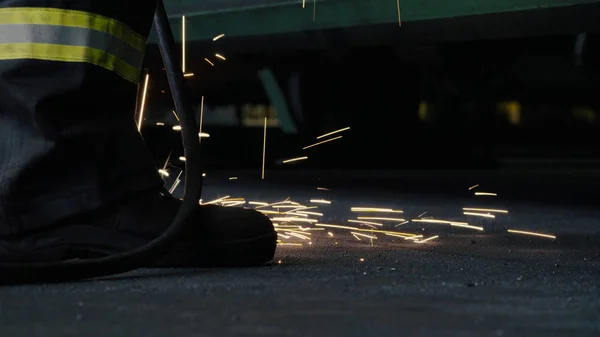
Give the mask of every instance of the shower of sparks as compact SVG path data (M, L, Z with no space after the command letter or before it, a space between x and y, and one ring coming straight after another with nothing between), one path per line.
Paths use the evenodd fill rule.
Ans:
M480 184L476 184L468 188L468 190L471 190L480 186L478 185Z
M307 155L302 157L292 158L291 159L283 160L284 165L285 163L289 163L299 161L308 159Z
M144 114L146 102L148 86L149 82L149 74L147 73L145 77L142 98L140 106L140 109L138 117L138 121L137 126L138 132L141 132L142 125Z
M401 210L395 210L387 208L364 207L363 207L351 207L351 211L354 212L372 212L391 213L403 213L403 211Z
M527 231L514 230L508 229L507 231L510 233L518 234L535 236L553 239L556 239L556 236L548 234L539 233Z
M221 34L216 36L213 38L213 41L216 41L220 39L225 36L225 34Z
M497 196L497 194L496 193L488 192L475 192L474 195L479 196Z
M317 137L317 139L319 139L327 137L337 133L342 132L349 130L350 130L350 127L344 127L346 128L339 129L325 134Z
M308 146L304 147L303 146L303 150L305 150L316 146L342 138L342 136L338 136L336 137L322 141L318 142Z
M194 73L184 73L184 77L193 77L194 75Z
M399 26L401 26L401 19L400 4L400 0L396 0L397 8L397 13Z
M487 213L483 213L469 212L463 212L464 215L472 216L476 216L490 218L495 218L495 215Z
M266 146L267 126L267 117L265 117L264 120L263 142L262 160L261 179L264 180L265 178L265 171L266 151Z
M214 67L214 63L209 60L208 58L204 58L204 60L212 66Z
M331 204L331 201L330 201L323 199L311 199L310 201L311 203L322 204Z
M223 56L217 53L216 52L215 57L216 57L222 60L226 60L227 59Z
M184 74L186 71L186 23L185 16L182 16L182 68Z
M477 208L470 208L467 207L463 208L463 211L485 212L494 213L502 213L507 214L508 212L507 210L495 209Z

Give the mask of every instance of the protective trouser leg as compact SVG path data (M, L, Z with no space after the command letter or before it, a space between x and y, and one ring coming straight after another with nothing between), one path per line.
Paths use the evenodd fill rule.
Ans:
M162 185L153 162L135 126L134 115L136 93L147 35L150 29L155 8L155 1L130 0L124 2L101 0L0 0L0 236L11 236L46 228L67 217L91 210L141 191L152 189Z

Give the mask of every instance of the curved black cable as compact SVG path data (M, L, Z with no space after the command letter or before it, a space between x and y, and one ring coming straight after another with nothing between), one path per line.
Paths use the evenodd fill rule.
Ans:
M158 0L157 6L154 18L154 26L157 32L158 44L160 49L176 109L179 115L182 126L182 139L186 158L185 195L182 204L171 225L160 236L141 247L130 251L102 258L79 260L70 260L46 263L14 263L0 264L0 284L12 284L66 282L117 274L127 272L152 263L164 255L177 239L179 234L184 226L188 214L198 207L202 185L202 176L200 167L199 148L199 139L193 110L185 94L183 74L180 67L175 60L175 43L162 0Z

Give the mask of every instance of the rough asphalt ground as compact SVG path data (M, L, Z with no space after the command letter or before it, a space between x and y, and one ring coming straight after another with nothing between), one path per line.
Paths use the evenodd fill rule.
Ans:
M319 208L324 214L320 222L341 223L348 219L350 206L377 206L403 209L406 218L414 218L424 212L436 218L464 219L461 206L503 206L509 214L490 223L469 219L469 223L484 226L494 233L484 233L441 226L407 224L406 231L441 235L438 239L422 244L382 237L371 243L366 240L357 241L344 230L332 230L334 237L315 232L312 245L280 247L273 265L259 268L195 270L141 270L123 276L73 284L0 288L0 336L256 336L600 336L600 263L598 237L600 210L592 205L579 206L503 200L498 196L497 201L451 198L443 194L414 195L390 191L379 193L342 189L318 192L312 184L282 189L240 181L221 183L216 177L214 182L207 181L206 196L228 195L273 201L289 196L300 203L315 197L327 198L333 203ZM505 227L558 234L557 241L501 233Z

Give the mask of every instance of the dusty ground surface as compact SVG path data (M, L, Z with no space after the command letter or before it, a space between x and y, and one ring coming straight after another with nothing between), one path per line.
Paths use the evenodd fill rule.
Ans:
M346 221L357 215L349 211L352 206L386 207L403 210L402 217L408 219L448 219L486 228L482 231L428 223L384 224L385 229L419 234L426 238L438 235L436 239L421 244L376 233L377 239L355 239L348 230L332 228L311 232L311 239L281 239L301 246L280 246L273 264L259 268L187 270L141 270L123 276L82 283L0 288L0 336L254 336L549 336L600 336L600 248L598 237L600 210L591 202L575 204L503 198L499 191L508 189L491 178L487 186L481 181L481 191L498 192L494 200L460 192L460 196L430 187L426 194L403 190L393 184L378 189L371 183L363 188L316 190L317 182L306 181L281 187L216 177L207 183L206 198L229 196L271 202L288 198L309 206L312 198L327 199L331 204L319 204L319 223L359 226ZM510 212L491 219L474 219L463 214L462 207L502 208ZM557 240L507 233L506 228L547 233L557 235ZM566 189L555 195L584 193L580 188ZM317 227L314 222L305 227Z

